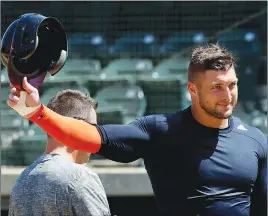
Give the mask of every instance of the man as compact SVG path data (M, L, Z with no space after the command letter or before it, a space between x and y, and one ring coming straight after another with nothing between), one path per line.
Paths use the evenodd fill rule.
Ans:
M89 153L68 148L55 140L48 135L46 153L41 156L22 172L13 188L10 199L9 216L24 216L28 215L37 216L41 215L46 216L67 215L72 216L77 215L105 216L110 215L109 206L105 192L101 182L97 174L93 172L83 164L88 163ZM96 124L96 110L97 105L94 100L81 92L76 90L65 90L60 92L54 97L50 101L46 107L61 115L78 119L85 122Z
M267 198L267 165L266 161L267 151L267 142L265 137L257 128L251 127L232 115L233 110L237 102L238 95L237 78L235 70L235 61L231 53L217 45L210 45L196 48L192 54L188 70L188 82L187 86L193 104L188 108L172 115L152 115L142 117L127 125L106 125L102 126L89 124L58 115L40 103L37 89L33 89L24 78L23 85L27 92L27 98L19 100L17 90L13 87L7 104L24 115L56 139L67 146L93 153L97 153L110 159L121 162L130 162L140 158L144 159L145 167L148 173L160 211L165 216L181 215L186 216L252 216L254 210L256 216L265 215ZM257 201L253 209L252 200L253 196Z

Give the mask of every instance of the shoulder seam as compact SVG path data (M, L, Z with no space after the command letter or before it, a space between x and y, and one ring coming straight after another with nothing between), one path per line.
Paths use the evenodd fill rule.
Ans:
M235 130L233 130L233 132L237 133L250 138L256 141L261 147L264 153L265 153L265 151L261 143L256 139L255 138L245 134L239 132Z

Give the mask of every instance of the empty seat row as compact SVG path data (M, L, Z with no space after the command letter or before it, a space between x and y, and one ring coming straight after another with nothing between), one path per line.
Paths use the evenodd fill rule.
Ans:
M128 82L137 83L145 88L153 82L158 83L175 80L179 79L182 83L186 83L187 79L187 68L190 60L186 57L175 57L164 59L154 66L151 59L135 58L121 58L112 60L108 65L101 69L100 61L92 59L68 59L65 66L61 70L61 71L54 76L47 75L46 79L42 87L45 88L56 85L60 86L68 84L74 84L79 83L80 85L84 85L89 89L91 94L94 95L96 91L103 87L111 84ZM242 100L256 100L256 86L258 82L259 73L264 73L258 69L262 66L261 62L261 58L257 60L252 58L247 59L238 59L236 70L239 78L240 98ZM1 79L2 85L8 85L8 81L6 69L2 69ZM152 92L145 92L151 95Z
M146 75L152 73L156 70L159 73L168 75L169 70L171 74L186 73L188 65L188 58L182 57L178 58L170 58L164 59L154 66L152 60L148 59L138 58L120 58L112 60L104 67L101 66L100 60L95 59L77 58L76 59L68 58L63 68L56 75L49 78L50 80L57 79L57 77L63 78L64 77L73 77L75 76L84 78L89 75L98 75L102 74L102 77L106 75L124 75L128 74L132 75L136 74L142 75L140 74ZM3 68L1 72L1 82L3 83L8 82L7 69Z
M106 56L115 56L127 54L132 54L138 56L155 56L174 53L181 52L188 48L208 42L218 43L228 48L232 51L241 55L261 55L262 47L258 34L255 30L247 29L236 29L221 34L216 37L211 37L204 32L194 31L185 31L175 32L161 40L156 34L145 32L128 32L123 35L111 43L104 35L98 34L90 34L82 32L78 33L68 33L68 42L70 49L70 56L85 56L89 57Z

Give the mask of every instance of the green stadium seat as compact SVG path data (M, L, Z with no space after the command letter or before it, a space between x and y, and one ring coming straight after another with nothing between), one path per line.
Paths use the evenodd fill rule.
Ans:
M28 128L29 124L29 121L26 119L20 116L17 112L10 108L9 110L2 111L1 114L1 129L21 129Z
M142 59L120 58L122 59L117 59L110 62L107 66L103 68L100 74L100 76L91 76L85 85L89 88L92 95L94 95L101 89L107 86L113 85L116 84L122 84L122 85L130 83L134 84L140 75L148 73L152 70L153 66L152 61L148 59Z
M3 128L1 130L1 148L4 149L11 146L12 145L12 141L19 138L20 136L24 135L24 132L19 132L21 131L17 129L13 129Z
M9 96L10 92L10 87L8 83L8 85L4 84L4 86L1 82L1 98L0 102L1 100L0 107L1 111L3 110L7 110L11 109L7 106L6 102Z
M8 84L9 86L9 81L7 72L7 68L3 68L2 70L1 68L1 85L4 86L2 85L7 85Z
M3 165L26 166L30 165L35 159L43 153L44 153L47 139L46 137L46 133L36 125L32 124L30 127L25 130L23 135L13 138L12 142L9 146L5 146L2 150L2 156L1 160Z
M164 40L163 44L160 48L160 53L163 54L168 54L177 53L185 50L186 49L191 48L194 46L200 45L205 42L206 42L207 37L203 32L193 31L182 31L178 32L175 32L170 35Z
M110 55L119 56L123 56L148 57L152 57L158 54L159 44L159 39L153 34L145 32L127 32L127 33L115 41L115 44L109 49L109 53Z
M104 109L109 106L109 109L114 108L121 108L123 111L124 119L124 123L127 123L139 117L144 115L146 109L146 105L147 103L143 91L139 86L135 85L122 85L116 84L118 85L114 85L106 87L102 89L96 94L95 99L99 103L99 107L100 109Z
M93 59L68 59L62 69L57 74L53 76L47 75L45 82L52 83L60 83L64 82L64 83L68 82L71 83L75 81L80 84L82 84L87 80L89 79L91 75L99 75L99 73L101 69L101 64L99 60Z
M19 150L13 146L9 145L11 146L6 147L2 147L1 150L1 165L4 166L23 166L24 161L23 156Z
M147 98L147 107L146 114L168 113L174 113L181 109L185 108L190 105L189 94L186 87L187 79L187 69L189 60L185 58L174 58L170 59L166 59L160 62L152 71L150 75L144 75L139 77L137 84L141 86L144 91Z
M34 136L41 136L46 135L46 131L45 133L40 127L35 124L31 124L27 131L27 136L31 137Z
M32 163L41 155L45 152L46 145L47 141L47 139L45 135L36 135L32 136L29 136L21 137L15 141L13 143L13 152L14 150L17 154L18 159L21 161L20 164L22 166L28 166Z
M187 81L187 71L189 63L189 59L184 57L179 57L181 58L171 58L163 60L156 66L154 67L152 71L153 71L152 76L156 78L160 77L160 78L172 76L177 75L183 80Z
M254 30L246 29L235 29L235 30L223 33L224 34L219 35L218 39L218 43L223 46L229 49L235 56L237 60L237 73L239 80L239 97L240 101L244 103L248 103L248 101L255 101L257 95L256 91L257 79L258 75L257 71L262 59L262 46L258 34Z
M45 149L47 141L47 137L45 132L35 124L32 124L28 129L24 136L22 136L12 142L12 147L11 147L9 152L8 153L8 158L9 156L8 162L10 165L15 164L13 165L27 166L29 165L42 154L45 152Z
M91 74L97 74L100 72L101 68L101 64L99 60L93 59L68 59L63 67L61 72L65 73L66 75L75 76L73 75L78 75L85 76Z
M267 134L267 114L265 114L259 111L260 110L256 110L254 111L253 111L251 115L252 115L252 120L251 125L255 126L256 127L262 131L266 136Z
M252 117L250 113L249 115L248 111L247 113L243 106L240 102L238 102L233 112L233 115L238 117L243 121L248 124L251 124L252 120Z
M96 100L98 101L99 105L98 109L97 110L97 115L98 123L99 125L112 124L125 124L134 119L134 117L126 118L125 106L117 105L117 102L115 105L109 101L106 100L106 96L102 94L105 94L110 90L108 89L100 93L99 95L97 94ZM90 157L90 165L94 167L111 167L134 166L136 167L141 165L143 160L139 159L130 163L123 163L115 162L97 154L91 154ZM112 96L111 92L107 95L107 97ZM116 102L115 99L114 102ZM120 104L122 103L121 101Z
M137 83L143 90L146 96L147 100L147 106L146 113L147 115L154 114L164 113L165 114L171 114L190 105L189 95L186 88L186 83L182 82L181 79L176 76L171 76L168 78L160 78L156 79L152 78L146 78L140 79Z
M259 38L257 33L254 31L246 29L236 29L231 31L223 33L224 34L219 35L218 39L218 43L223 46L224 46L234 53L236 55L239 57L242 56L248 56L255 57L253 56L260 57L261 55L261 46Z
M80 57L91 57L91 58L107 56L108 51L108 47L106 44L106 40L104 35L98 33L94 33L76 32L78 33L73 33L68 35L69 56L73 58Z
M44 135L39 136L35 135L37 136L26 137L22 137L24 138L20 139L21 152L23 152L24 160L24 164L25 166L29 165L34 162L37 158L45 152L47 141L47 137Z
M42 91L47 88L60 85L75 85L82 84L84 80L79 76L73 75L75 76L69 76L63 71L60 70L58 73L53 76L52 76L49 74L47 74L43 83L39 88Z
M110 107L109 104L105 105L105 102L101 102L101 107L97 109L97 114L98 124L102 125L109 124L123 124L124 122L124 112L122 108L120 107Z
M26 135L27 130L29 126L29 121L26 119L22 117L16 112L10 108L5 110L1 110L1 148L4 149L11 147L13 142L21 137Z
M141 74L145 74L151 71L153 67L152 61L148 59L128 58L122 58L111 61L101 72L101 73L109 79L109 76L117 76L128 75L134 77L135 77Z

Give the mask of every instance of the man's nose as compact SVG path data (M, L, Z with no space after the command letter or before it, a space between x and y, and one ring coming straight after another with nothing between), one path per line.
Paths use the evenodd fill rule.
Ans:
M227 87L225 91L225 97L226 101L231 102L232 101L232 97L231 90Z

